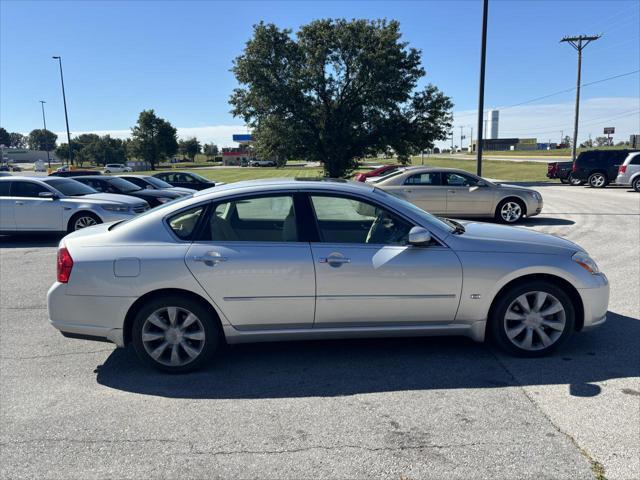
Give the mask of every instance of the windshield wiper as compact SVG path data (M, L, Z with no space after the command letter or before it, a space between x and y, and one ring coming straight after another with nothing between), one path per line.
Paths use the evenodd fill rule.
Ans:
M444 218L445 221L451 225L454 229L453 233L456 234L461 234L465 233L466 230L464 226L460 223L454 220L448 218Z

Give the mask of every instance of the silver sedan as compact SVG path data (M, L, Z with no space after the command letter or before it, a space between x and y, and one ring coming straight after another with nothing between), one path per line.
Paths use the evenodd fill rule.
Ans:
M543 206L542 195L533 189L518 186L495 183L459 169L420 167L409 167L380 178L373 182L376 186L407 200L421 208L435 215L458 217L492 217L501 222L509 224L519 222L522 218L535 216L541 212Z
M87 228L66 236L59 245L57 280L48 292L48 315L53 326L69 337L111 341L121 347L131 343L142 361L165 371L184 372L203 365L222 342L233 343L318 338L436 335L463 335L480 342L489 338L514 355L537 356L551 352L576 331L587 330L605 322L609 295L608 279L581 247L565 239L508 226L444 221L370 184L330 181L272 180L231 184L167 204L125 222Z

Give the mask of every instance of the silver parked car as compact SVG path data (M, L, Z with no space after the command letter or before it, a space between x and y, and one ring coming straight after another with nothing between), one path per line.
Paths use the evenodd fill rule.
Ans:
M150 206L144 201L131 196L101 193L72 179L57 177L36 178L12 176L0 179L0 233L35 232L69 232L101 223L127 219L147 210Z
M378 187L407 200L432 214L453 217L492 217L503 223L515 223L525 217L530 217L540 214L544 203L540 193L530 188L494 183L462 170L430 167L409 167L380 178L372 182Z
M222 342L234 343L298 339L462 334L480 342L489 337L514 355L535 356L550 352L575 331L587 330L605 322L609 295L609 281L582 247L564 239L510 226L442 221L407 202L365 183L284 179L228 184L157 208L124 223L97 226L67 235L59 245L57 280L48 292L49 321L66 336L108 340L121 347L131 343L142 361L165 371L182 372L202 366Z
M618 174L615 183L621 185L631 185L636 192L640 192L640 152L635 152L628 155L622 165L619 166Z

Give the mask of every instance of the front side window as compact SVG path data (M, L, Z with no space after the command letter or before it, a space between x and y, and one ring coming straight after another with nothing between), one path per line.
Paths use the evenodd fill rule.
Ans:
M344 197L312 195L311 200L317 223L321 242L330 243L348 243L398 245L405 245L412 225L383 208L360 200Z
M465 187L471 187L477 185L477 180L474 178L466 175L455 173L446 173L445 175L446 185L450 186Z
M7 181L3 181L1 182L0 183L0 196L10 196L10 188L11 182Z
M41 192L50 192L50 190L43 186L39 184L33 182L19 181L13 181L11 188L11 195L15 197L33 197L37 198Z
M275 195L241 199L216 204L210 216L208 223L203 233L203 240L216 241L288 242L294 242L298 241L297 227L293 197L289 195Z
M422 185L433 186L440 185L440 174L437 172L429 172L425 173L421 173L412 175L405 180L405 185Z
M168 219L168 225L172 230L180 239L185 240L189 239L194 232L198 221L204 209L204 206L198 206L178 213Z
M640 165L640 155L635 155L631 160L629 164L632 165Z

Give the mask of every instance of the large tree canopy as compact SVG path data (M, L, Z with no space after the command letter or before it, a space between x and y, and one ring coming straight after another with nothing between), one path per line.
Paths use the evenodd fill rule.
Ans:
M343 176L356 166L357 159L392 148L401 158L433 146L434 141L444 139L450 129L452 101L431 84L417 91L418 80L424 76L420 52L402 41L398 22L381 20L319 20L302 27L293 38L291 31L271 24L260 23L254 27L253 37L247 42L244 52L235 60L233 71L241 87L234 90L230 100L233 114L241 117L252 127L258 155L281 160L294 157L323 162L326 174L333 177Z
M41 129L35 129L30 132L28 139L28 145L31 150L35 150L50 151L55 149L56 145L57 135L49 130Z
M177 136L177 130L167 121L155 115L154 110L145 110L140 113L137 125L132 128L132 138L127 147L132 155L150 163L152 170L160 160L173 155L177 152L178 147Z

